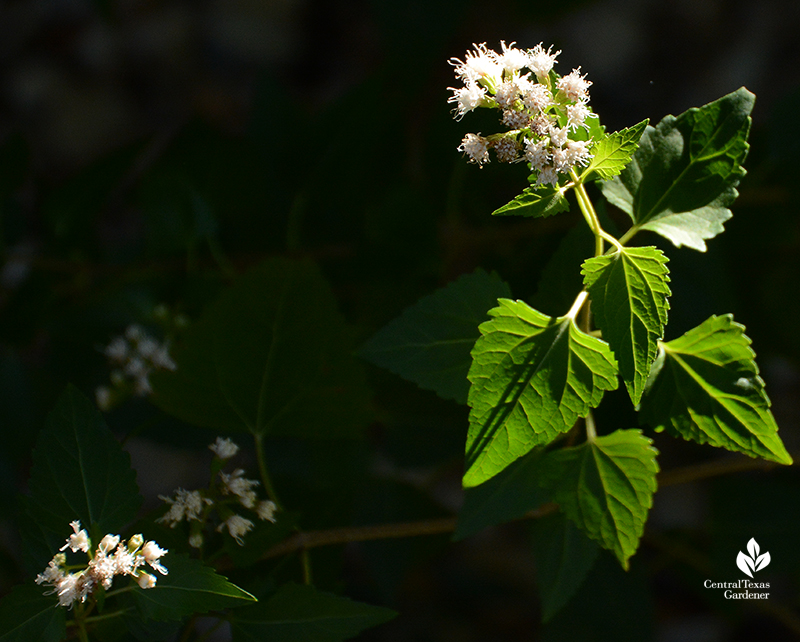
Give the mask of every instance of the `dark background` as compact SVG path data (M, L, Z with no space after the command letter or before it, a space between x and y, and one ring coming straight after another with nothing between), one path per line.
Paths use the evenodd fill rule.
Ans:
M489 219L489 214L525 186L524 166L470 167L456 150L464 133L491 126L476 113L454 122L446 101L455 82L448 58L462 57L473 42L555 45L562 75L578 64L591 81L592 106L610 131L701 105L743 86L757 94L748 171L725 232L702 254L656 242L670 255L673 294L667 338L674 338L711 315L731 312L748 328L787 449L800 449L800 296L800 209L796 195L800 85L800 4L793 0L730 2L719 0L561 2L220 0L201 2L114 0L2 0L0 6L0 375L2 550L0 590L20 581L13 497L24 488L34 437L64 384L71 381L89 394L109 376L100 348L132 322L153 325L156 305L193 319L234 273L276 254L312 256L330 279L346 317L364 340L421 296L478 266L497 270L520 299L535 295L540 272L564 235L580 218L576 212L543 221ZM399 609L402 617L363 639L475 640L595 639L573 627L579 618L604 618L598 583L618 574L604 557L572 620L541 629L525 527L511 526L450 546L445 538L351 547L320 584ZM620 595L634 595L628 626L612 618L605 624L617 639L697 640L796 639L797 584L786 591L790 618L710 604L677 553L659 547L660 535L675 532L734 572L734 555L750 537L767 540L742 524L797 538L796 520L770 526L770 516L797 519L798 480L791 470L665 490L657 495L648 536ZM458 505L459 452L466 432L466 411L371 368L378 419L369 431L371 469L381 481L358 496L348 520L371 523L452 512ZM193 478L194 452L214 436L170 424L171 430L144 429L129 443L144 494L151 498ZM663 468L705 460L714 452L657 438ZM111 414L108 422L122 436L158 414L136 400ZM637 423L623 395L609 395L605 432ZM712 542L741 528L728 559Z

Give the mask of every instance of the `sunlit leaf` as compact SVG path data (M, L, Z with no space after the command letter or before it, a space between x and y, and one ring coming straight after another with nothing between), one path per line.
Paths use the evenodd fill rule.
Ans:
M583 272L597 326L602 330L604 340L608 342L619 363L620 373L634 405L639 403L652 365L658 353L658 340L662 338L667 319L669 289L668 285L669 279L666 264L667 260L661 251L653 247L632 247L589 259L583 264Z
M338 642L352 638L365 629L371 628L394 618L397 614L392 610L358 602L342 597L318 591L310 586L290 583L285 585L271 598L256 605L236 611L232 620L234 642L259 642L266 640L273 642Z
M607 343L580 331L570 317L549 318L521 301L501 299L498 306L490 311L491 320L480 326L481 336L472 351L473 363L468 376L472 384L469 396L471 409L466 451L466 471L463 481L465 487L475 486L487 480L536 446L546 444L570 429L577 420L599 404L605 391L617 388L617 365Z
M471 362L470 352L479 335L478 326L488 318L487 311L496 305L497 299L510 296L509 286L494 273L488 274L480 269L471 274L465 275L414 304L370 339L359 351L359 355L371 363L385 368L425 389L432 390L444 398L466 404L469 387L467 376Z
M638 430L618 430L611 434L599 437L575 447L561 449L550 452L543 463L545 485L552 490L554 500L569 519L589 537L614 553L624 568L628 568L628 559L636 552L656 488L656 475L659 469L656 460L657 452L650 441Z
M587 177L592 172L596 172L601 180L607 180L619 174L630 161L633 154L638 147L638 143L649 121L647 119L634 126L612 133L595 144L591 149L593 156L589 164L582 173L581 177Z
M528 187L518 196L504 206L491 213L497 216L515 215L538 218L551 216L569 210L569 205L561 189L548 185L537 187Z
M668 115L655 128L647 127L631 162L618 177L600 186L607 199L630 215L636 228L655 231L679 247L683 245L705 252L705 240L712 238L723 231L723 223L732 216L728 207L738 195L735 187L746 173L742 166L749 148L747 139L755 96L744 88L740 89L700 108L692 108L677 117Z
M641 419L658 430L666 430L672 435L785 464L791 464L792 460L777 433L778 428L770 409L770 403L754 359L755 355L742 325L735 323L731 315L714 316L677 339L661 344L661 351L654 365L641 406Z

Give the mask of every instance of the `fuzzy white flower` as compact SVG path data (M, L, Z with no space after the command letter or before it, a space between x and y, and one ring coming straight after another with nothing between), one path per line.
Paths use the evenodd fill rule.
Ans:
M526 143L526 158L533 168L541 171L550 161L550 156L549 147L546 141L539 139L541 140L528 140Z
M494 97L496 103L502 107L507 108L513 105L520 95L520 91L516 82L512 81L505 81L499 85L499 86Z
M447 88L455 93L449 98L448 102L457 104L454 110L456 114L456 119L459 120L467 113L473 110L483 104L486 98L486 93L485 89L474 82L469 82L465 87L459 88Z
M146 589L153 588L156 584L156 577L152 575L145 572L141 572L137 578L137 582L141 589Z
M504 111L502 120L503 124L513 130L518 130L527 126L530 121L530 115L525 111L518 111L509 109Z
M170 508L166 514L155 521L168 524L174 528L176 524L184 519L188 521L193 520L199 521L204 505L212 505L212 500L203 497L199 490L189 491L179 487L175 492L175 499L159 495L159 499L171 505Z
M553 97L550 91L545 85L537 83L531 83L522 96L523 103L528 110L534 113L542 111L554 103Z
M204 539L202 533L196 532L198 533L192 533L189 538L188 544L192 547L198 549L202 547Z
M587 92L588 88L592 83L585 79L585 75L581 76L579 67L566 76L559 79L557 83L557 88L565 94L569 101L584 102L590 100Z
M209 445L209 449L218 457L224 460L229 459L235 456L239 450L239 446L231 440L227 438L217 437L217 438L214 444Z
M588 165L589 161L593 157L588 148L589 142L585 141L578 141L568 140L567 145L567 155L570 166L579 165L584 166Z
M558 176L554 167L550 166L545 166L540 172L534 187L542 185L551 185L555 187L558 182Z
M220 477L223 483L223 494L232 494L239 497L240 503L247 508L252 509L255 505L257 496L253 488L259 485L259 482L255 480L250 480L243 477L245 471L242 469L237 469L230 475L220 472Z
M128 545L121 541L118 535L107 534L103 537L92 558L84 569L70 573L65 572L66 556L62 553L56 554L43 573L36 576L36 584L50 584L54 589L44 594L57 594L60 605L71 608L78 599L82 602L93 592L97 585L110 589L115 575L129 575L136 578L142 588L150 588L155 585L155 578L149 579L140 577L145 574L138 568L146 563L163 574L169 571L158 561L167 551L161 548L154 542L148 542L140 552L143 540L141 533L132 537ZM78 520L70 523L74 532L67 540L67 544L61 549L69 547L74 552L81 550L88 553L88 537L80 527ZM108 553L116 547L112 556ZM83 547L85 541L87 546Z
M546 79L548 75L553 68L557 57L561 52L560 50L553 54L551 45L545 53L541 42L539 45L528 51L528 60L527 67L533 71L540 80Z
M95 391L95 398L97 405L100 410L105 412L111 409L112 405L112 399L113 399L111 390L106 386L98 386Z
M81 528L80 521L76 520L70 523L70 525L73 529L74 533L69 536L66 544L58 550L62 551L68 548L73 552L80 550L84 552L88 552L90 543L87 532Z
M475 51L467 51L464 62L455 58L451 59L450 63L456 67L455 71L456 75L467 83L479 81L483 81L493 87L500 83L503 67L495 60L496 54L488 49L485 43L479 45L473 44Z
M555 126L550 128L550 136L551 144L555 147L563 147L566 143L568 139L568 128L560 128Z
M259 519L266 521L275 522L276 520L274 515L277 507L276 507L275 503L269 500L261 500L256 508L256 512Z
M120 362L125 361L128 356L128 342L122 337L116 337L103 351L106 357L113 361Z
M507 47L504 41L501 41L501 47L502 53L496 55L495 59L502 67L506 72L511 73L517 72L524 67L528 66L529 57L526 51L514 48L515 42L513 42Z
M162 556L168 552L168 550L160 548L156 542L152 541L147 541L141 549L141 553L148 564L155 570L164 575L168 574L168 570L158 561Z
M508 163L514 163L518 158L518 146L513 137L507 137L499 140L494 144L495 153L499 162Z
M469 156L470 162L481 165L489 162L489 156L488 151L490 142L479 134L473 134L469 133L464 138L457 150L465 153Z
M572 130L576 130L582 126L588 130L588 126L585 121L592 114L584 102L579 101L566 107L568 119L567 128Z
M221 532L223 528L227 528L229 533L241 547L244 543L241 537L251 530L254 526L253 522L239 515L233 515L217 527L217 531Z

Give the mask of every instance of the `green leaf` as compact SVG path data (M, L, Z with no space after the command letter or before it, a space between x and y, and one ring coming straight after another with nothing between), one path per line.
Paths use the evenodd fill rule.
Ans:
M69 386L61 396L38 437L34 452L29 485L31 496L25 503L27 512L33 523L28 544L34 563L43 568L72 532L69 523L77 518L96 541L105 534L118 532L135 519L141 500L128 453L124 451L106 426L102 417L93 404L74 387Z
M591 161L580 176L585 179L594 170L602 180L607 180L619 174L628 164L649 121L647 119L637 124L611 134L596 143L591 149L593 156Z
M337 642L352 638L362 631L388 621L397 615L392 610L353 601L349 599L318 591L311 586L288 583L268 600L233 613L232 624L235 642L260 642L265 639L274 642Z
M468 537L484 528L524 517L528 512L536 509L550 500L550 494L540 486L539 472L542 455L541 450L534 450L513 462L501 472L479 485L465 489L464 503L459 512L457 526L453 539L457 541Z
M66 637L66 609L57 607L57 598L52 595L44 595L47 588L31 583L14 587L0 602L0 642L29 642L33 640L40 642L58 642Z
M657 452L651 441L638 430L618 430L611 434L599 437L575 447L549 452L543 463L543 478L545 486L552 490L554 501L559 504L563 513L587 535L615 554L624 568L628 569L628 560L637 549L656 488L656 475L659 469L656 460Z
M536 564L536 582L541 602L543 621L548 621L568 602L581 586L595 563L599 550L598 544L588 538L561 514L558 513L534 520L531 530Z
M536 446L546 444L570 429L578 418L586 416L590 409L599 404L605 391L617 388L617 365L607 344L580 331L570 317L549 318L521 301L499 299L499 306L489 312L492 319L480 326L481 336L472 351L473 363L468 376L472 384L469 395L470 421L466 450L466 471L463 481L465 487L475 486L487 480Z
M550 185L538 187L528 187L518 196L504 206L491 213L498 216L515 215L538 218L551 216L569 210L569 205L562 190Z
M750 346L751 341L744 333L744 327L733 321L732 315L714 316L677 339L661 344L661 351L654 365L641 406L641 419L658 430L666 430L672 435L789 465L792 461L777 433L778 427L769 409L770 404Z
M355 435L369 420L369 396L362 367L351 355L352 331L338 311L333 293L315 265L308 261L273 258L245 274L211 306L186 334L183 347L175 352L176 372L161 371L152 375L153 401L167 412L187 422L219 430L247 430L256 435L288 435L308 437L345 437Z
M469 388L467 376L471 362L470 351L480 335L477 327L488 318L487 311L496 304L498 298L511 296L509 288L495 273L488 274L479 268L474 273L463 276L432 294L421 299L375 335L359 351L359 355L375 365L385 368L425 389L434 391L443 398L466 404Z
M584 282L590 296L592 309L597 324L618 360L620 373L634 405L639 403L652 365L658 353L658 340L662 338L667 319L669 288L668 270L666 266L667 259L662 252L654 247L631 247L609 254L589 259L583 263Z
M177 620L194 613L200 613L232 607L240 607L256 601L255 597L233 584L200 561L178 553L169 553L160 560L168 570L168 575L158 575L156 585L149 589L141 589L133 582L131 586L131 594L137 610L145 620Z
M748 151L747 139L755 96L744 88L740 89L700 108L693 108L676 117L668 115L654 128L648 127L642 137L631 162L616 179L600 184L607 199L630 215L636 228L651 230L665 237L678 247L685 245L699 251L706 251L705 241L724 231L723 223L732 216L728 207L738 195L735 187L746 173L742 166Z

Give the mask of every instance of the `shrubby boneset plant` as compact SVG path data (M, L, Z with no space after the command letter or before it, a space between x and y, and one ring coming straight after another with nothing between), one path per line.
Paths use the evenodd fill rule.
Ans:
M782 443L745 329L729 315L714 316L677 339L664 340L670 294L668 260L660 248L629 245L643 231L655 232L676 246L706 251L706 242L723 231L743 170L754 95L742 88L708 105L665 118L653 128L645 122L608 134L589 105L589 81L579 68L562 77L554 68L559 52L540 44L527 51L502 42L499 53L480 43L462 59L451 59L460 86L449 88L456 121L479 109L496 110L505 131L493 134L467 133L458 148L473 164L527 162L530 172L526 190L492 214L545 218L568 210L570 191L594 239L594 255L569 266L571 247L556 253L551 271L580 270L584 284L569 308L541 311L510 297L509 287L496 276L480 271L463 277L412 306L368 342L361 352L365 358L437 393L470 406L463 485L467 493L456 536L539 509L548 502L587 537L614 553L625 569L638 546L657 485L657 451L643 429L617 425L599 433L593 413L605 394L623 383L642 423L671 435L787 465L793 461ZM606 200L629 216L631 226L617 238L604 228L586 187L594 182ZM567 598L562 587L551 601L543 594L545 616L553 613ZM517 495L523 487L530 496L524 501ZM504 497L511 508L497 508Z
M573 247L555 253L549 274L573 269L583 280L571 303L541 311L516 298L498 275L478 270L421 299L362 346L358 355L444 397L470 407L463 480L464 502L456 519L303 533L296 516L279 503L265 459L268 437L349 438L368 420L366 386L348 348L352 332L338 312L329 285L311 262L273 257L235 280L186 332L175 352L134 324L102 350L113 366L112 388L97 388L95 404L105 411L134 395L146 396L161 409L195 428L251 435L260 479L247 478L244 468L227 469L240 445L223 436L213 443L208 487L192 490L177 488L153 513L138 515L142 501L129 458L95 406L70 386L50 414L34 448L29 496L22 499L21 529L32 578L0 601L0 641L205 639L194 627L196 615L207 613L230 625L234 641L300 638L312 625L327 641L343 640L394 617L395 612L314 589L308 550L315 546L452 531L459 540L491 525L533 515L536 550L553 553L536 569L543 617L552 617L577 591L595 562L598 546L610 550L625 569L638 547L657 486L657 451L641 427L596 425L593 411L622 381L642 424L677 437L788 465L793 461L781 441L745 329L728 315L714 316L676 339L665 340L670 291L667 258L657 247L629 244L643 231L655 232L677 246L705 252L706 242L723 231L742 175L754 96L744 88L686 113L608 133L588 103L591 83L579 67L562 76L554 69L559 52L540 44L528 51L502 42L499 53L479 44L462 59L450 59L460 86L449 88L456 121L479 109L496 110L503 132L466 134L457 149L472 163L527 163L529 186L493 215L541 218L567 211L573 197L593 239L594 253L572 264ZM632 222L619 237L605 229L586 187L591 183ZM264 561L297 554L303 585L284 580L280 561L264 580ZM66 524L74 530L62 546Z

